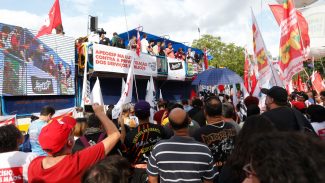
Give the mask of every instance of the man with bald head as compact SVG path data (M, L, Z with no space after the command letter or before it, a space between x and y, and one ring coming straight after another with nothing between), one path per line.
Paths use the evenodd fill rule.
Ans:
M158 175L161 182L198 182L202 182L202 178L205 183L213 182L213 181L217 174L217 172L211 152L207 146L194 140L194 139L189 136L189 129L190 119L187 113L182 108L174 108L169 115L169 123L174 132L174 136L167 140L162 140L156 144L151 153L147 166L148 182L153 183L158 182Z

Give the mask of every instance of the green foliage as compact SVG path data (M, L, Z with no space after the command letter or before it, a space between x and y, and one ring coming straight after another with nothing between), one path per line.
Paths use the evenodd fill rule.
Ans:
M232 70L241 76L243 76L244 70L245 55L244 54L244 48L235 45L235 44L231 43L229 44L222 42L220 37L216 37L207 34L202 36L199 40L194 40L192 46L192 47L204 50L204 48L208 48L207 49L213 57L212 61L210 59L209 65L217 67L225 67L231 70Z

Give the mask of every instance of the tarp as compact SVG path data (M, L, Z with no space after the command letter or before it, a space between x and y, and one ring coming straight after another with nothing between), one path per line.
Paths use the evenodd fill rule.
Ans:
M186 52L188 48L191 48L193 52L194 51L200 55L203 55L203 51L199 49L190 47L185 45L185 44L178 42L163 38L162 36L159 36L144 32L140 31L140 36L142 40L142 38L144 33L147 34L147 41L152 40L156 42L159 41L165 41L165 45L168 45L168 43L172 43L174 50L177 51L179 47L180 48L183 48L183 51ZM136 36L137 34L137 29L133 29L129 31L119 34L119 37L123 39L126 47L128 44L128 33L129 35L130 40L132 36Z

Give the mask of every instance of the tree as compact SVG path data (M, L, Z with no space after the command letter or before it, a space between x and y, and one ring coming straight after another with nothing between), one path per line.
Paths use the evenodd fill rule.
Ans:
M244 48L237 46L236 45L232 43L228 44L221 41L221 38L206 34L207 35L203 35L200 39L196 40L193 41L192 47L204 50L205 47L213 57L213 59L209 61L209 65L217 67L225 67L231 70L232 70L241 76L243 76L244 70L244 60L245 62Z

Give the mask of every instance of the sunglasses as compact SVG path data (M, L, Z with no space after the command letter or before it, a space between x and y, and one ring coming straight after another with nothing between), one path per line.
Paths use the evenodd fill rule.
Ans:
M251 163L246 164L243 168L244 173L245 172L246 177L250 177L250 175L256 176L257 175L254 170Z

